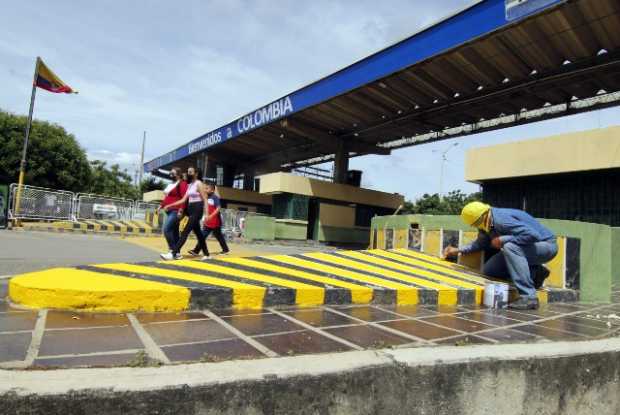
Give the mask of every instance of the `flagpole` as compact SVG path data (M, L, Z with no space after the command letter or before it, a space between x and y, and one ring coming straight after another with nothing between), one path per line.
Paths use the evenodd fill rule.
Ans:
M20 168L17 193L15 201L15 211L14 215L17 216L19 212L20 206L22 189L24 181L25 172L27 156L27 152L29 137L32 121L34 105L36 94L36 83L39 69L40 57L37 57L35 67L31 96L28 120L26 128L26 132L21 160L20 164ZM19 223L18 218L15 223Z

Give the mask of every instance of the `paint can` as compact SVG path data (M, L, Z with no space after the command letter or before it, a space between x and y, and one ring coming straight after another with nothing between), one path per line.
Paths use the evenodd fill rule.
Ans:
M484 291L483 304L489 308L498 309L502 309L507 307L508 301L509 292L509 288L508 284L502 283L486 283Z

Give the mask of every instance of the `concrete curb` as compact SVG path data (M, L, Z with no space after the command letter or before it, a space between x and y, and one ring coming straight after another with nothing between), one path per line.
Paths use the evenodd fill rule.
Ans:
M254 381L282 380L298 377L316 377L360 370L375 367L395 366L418 367L434 367L467 363L502 362L584 356L591 354L620 353L620 338L590 341L500 345L456 346L349 352L291 357L269 358L257 360L231 361L216 363L203 363L176 365L153 368L119 368L67 369L44 371L28 371L0 370L0 396L11 394L18 396L41 395L56 395L81 392L95 393L99 391L116 392L131 392L148 391L181 387L197 387Z

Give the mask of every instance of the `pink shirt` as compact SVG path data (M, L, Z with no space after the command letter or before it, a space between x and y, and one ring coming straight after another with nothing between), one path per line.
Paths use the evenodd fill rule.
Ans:
M187 191L189 204L190 203L200 202L204 200L202 200L202 196L199 191L199 181L195 180L189 186Z

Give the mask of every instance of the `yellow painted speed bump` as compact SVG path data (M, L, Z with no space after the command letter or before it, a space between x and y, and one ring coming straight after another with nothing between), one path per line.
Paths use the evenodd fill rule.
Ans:
M312 281L335 287L343 288L350 291L352 303L357 304L366 304L372 302L373 290L365 285L352 283L345 281L295 269L289 267L276 265L247 258L226 258L221 261L245 266L260 270L277 273L285 276L289 276L305 280Z
M27 307L119 312L142 311L177 311L189 309L220 308L228 307L254 309L277 305L294 305L305 307L327 304L420 304L440 305L477 304L481 302L484 286L489 280L477 273L435 257L408 250L393 250L347 251L241 258L224 258L208 262L188 261L156 262L136 264L118 263L87 266L75 268L58 268L16 276L9 281L9 296L12 301ZM538 290L540 302L574 300L578 297L573 291L553 290Z
M304 257L311 258L358 270L362 272L369 272L376 275L380 275L407 283L406 287L412 289L411 283L416 287L425 288L437 291L438 299L438 304L443 305L455 305L458 301L457 292L456 288L446 284L438 283L399 272L371 265L365 262L356 261L352 259L346 259L333 255L321 253L303 254Z
M190 296L190 291L185 288L173 285L119 276L107 275L89 271L71 268L57 268L53 269L25 274L12 278L9 282L9 296L13 302L31 308L70 309L74 310L119 312L128 310L155 311L180 311L188 308Z
M252 272L219 265L213 262L206 263L204 262L183 260L181 261L176 261L172 264L176 266L181 266L198 270L217 273L225 275L258 281L269 284L294 289L296 294L296 304L300 306L314 306L324 304L324 296L325 292L324 288L319 287L282 278L274 277L256 272Z
M161 277L175 279L200 283L232 289L233 291L233 306L238 308L251 309L258 309L263 307L263 301L266 289L257 285L252 285L231 280L186 272L147 266L119 263L107 264L96 265L95 268L108 269L114 271L123 271L140 275ZM176 261L177 264L182 261Z
M439 271L435 272L423 269L401 264L399 260L398 256L386 251L368 251L383 258L370 256L362 252L349 251L342 254L348 257L355 258L365 261L372 261L378 265L419 276L438 283L443 283L453 287L474 290L475 296L475 304L481 304L484 284L475 284L470 282L458 275L458 278L448 276Z
M328 273L335 276L345 278L346 280L359 283L360 282L380 287L396 290L397 296L397 303L400 305L411 305L419 303L418 291L415 287L405 284L354 271L346 270L336 267L321 264L307 260L285 255L275 255L264 258L273 260L287 264Z

